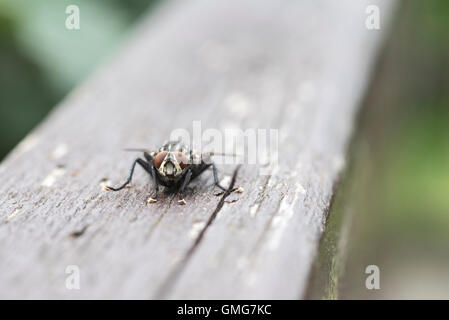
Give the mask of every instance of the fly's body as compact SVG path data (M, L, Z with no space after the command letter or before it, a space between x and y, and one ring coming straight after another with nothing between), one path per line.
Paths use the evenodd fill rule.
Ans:
M132 165L128 179L123 185L117 188L109 187L105 187L106 190L117 191L121 190L130 184L137 163L146 171L150 174L155 188L153 196L150 197L147 202L152 203L157 201L159 185L178 190L178 204L185 204L186 202L183 197L183 193L187 185L207 169L212 167L215 185L224 191L227 189L219 184L216 166L210 158L214 153L195 153L188 149L187 146L180 141L169 141L157 150L135 149L131 149L134 151L142 151L145 159L137 158ZM239 192L241 192L241 188L236 188Z

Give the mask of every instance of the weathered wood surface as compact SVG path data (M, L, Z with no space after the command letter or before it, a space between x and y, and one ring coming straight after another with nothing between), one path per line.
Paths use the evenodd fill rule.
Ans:
M345 161L345 153L355 115L366 86L393 1L345 1L193 0L173 2L143 21L121 53L65 99L52 115L17 147L0 166L0 298L300 298L304 295L310 270L324 226L334 186ZM245 189L244 194L232 194L225 199L214 194L212 175L206 174L187 189L187 206L178 206L173 195L162 192L158 202L150 206L145 203L152 187L147 174L137 168L132 187L120 193L104 192L100 186L105 179L116 185L124 180L135 154L121 152L124 147L157 146L167 139L173 128L191 128L193 120L201 120L203 128L274 128L279 130L279 165L267 176L258 175L258 166L242 165L234 182ZM380 6L383 20L380 32L365 29L366 6L374 3ZM80 266L80 290L68 290L65 286L67 265ZM219 166L221 176L232 176L236 166Z

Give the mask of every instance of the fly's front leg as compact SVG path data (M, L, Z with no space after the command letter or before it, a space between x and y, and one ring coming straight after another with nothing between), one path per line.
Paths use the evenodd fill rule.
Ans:
M136 164L138 164L142 166L148 173L149 171L149 164L145 161L143 159L137 158L133 163L133 164L130 170L129 176L127 180L124 184L117 188L106 186L103 188L107 191L119 191L123 189L128 185L131 183L132 178L135 168Z
M212 162L211 164L213 172L214 180L215 185L218 186L221 190L226 191L228 190L224 187L220 185L217 172L217 169L214 163Z
M214 163L212 162L211 164L213 172L214 179L215 185L219 187L219 188L225 192L227 191L227 189L219 184L219 181L216 167ZM243 192L243 188L239 187L235 187L237 188L233 188L230 192L232 192L236 191L237 193L241 193Z
M190 181L192 174L192 172L189 168L188 170L185 177L181 187L178 193L178 204L182 204L185 205L186 203L186 202L183 197L183 193L186 187Z
M158 185L156 173L156 170L154 166L155 165L151 165L151 171L150 173L152 177L154 188L155 188L154 197L150 197L147 201L148 204L156 202L157 200L159 188Z
M152 203L157 202L159 187L157 180L156 170L154 166L154 160L155 152L147 153L149 152L144 152L144 156L148 163L151 163L151 167L149 168L149 172L152 177L153 185L155 190L153 196L150 196L148 200L147 201L148 204Z

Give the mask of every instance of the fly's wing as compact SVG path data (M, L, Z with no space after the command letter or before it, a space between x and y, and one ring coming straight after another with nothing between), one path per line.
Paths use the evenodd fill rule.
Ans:
M172 140L165 142L163 146L161 147L159 151L168 151L173 152L180 151L178 152L188 153L189 149L187 145L183 143L181 139L177 139L179 140Z
M139 148L125 148L124 151L139 152L145 152L149 153L156 152L159 150L155 149Z
M240 161L242 156L237 154L229 153L215 152L211 151L213 152L205 152L201 153L201 160L205 162L210 164L213 162L212 159L213 156L217 156L222 158L225 157L232 157L237 159L236 163L243 163L241 162Z
M191 164L192 175L191 180L192 180L197 177L212 165L213 162L211 158L213 156L219 156L238 157L238 155L234 154L225 153L217 152L203 152L201 153L191 153L191 157L192 165Z
M142 152L143 153L145 158L148 162L152 164L156 155L157 155L158 151L155 149L137 148L126 148L125 151L140 152Z

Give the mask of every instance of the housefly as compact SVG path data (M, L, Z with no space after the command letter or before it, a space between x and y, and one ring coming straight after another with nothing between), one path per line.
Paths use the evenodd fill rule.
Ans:
M107 186L103 188L108 191L119 191L128 186L131 182L136 164L139 164L144 170L148 172L152 179L154 187L154 194L148 198L147 203L153 203L157 201L158 193L160 185L177 190L178 194L178 204L187 204L183 197L183 193L187 185L207 169L212 168L215 185L224 191L228 191L219 182L216 166L210 158L215 154L213 152L205 153L194 152L180 141L169 141L157 150L141 149L126 149L129 151L142 151L145 159L137 158L132 164L127 181L117 188ZM243 188L234 188L231 192L236 191L240 193L243 192Z

